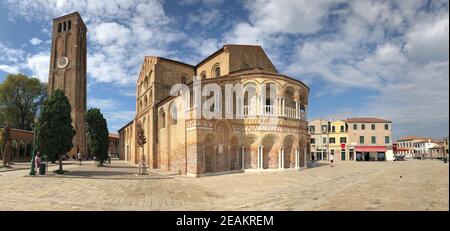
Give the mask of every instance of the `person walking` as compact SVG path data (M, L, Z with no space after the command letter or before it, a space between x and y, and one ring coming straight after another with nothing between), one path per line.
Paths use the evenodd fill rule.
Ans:
M311 154L311 158L313 165L313 169L315 166L315 158L314 153L312 156Z
M332 154L334 153L330 154L330 158L329 156L331 165L330 167L334 167L333 163L334 159L334 154Z
M108 152L108 165L111 165L111 154L112 153Z
M38 151L35 157L35 172L36 172L38 171L40 167L41 161L40 153Z
M77 158L78 160L77 165L81 166L82 164L82 155L80 151L79 150L77 154Z

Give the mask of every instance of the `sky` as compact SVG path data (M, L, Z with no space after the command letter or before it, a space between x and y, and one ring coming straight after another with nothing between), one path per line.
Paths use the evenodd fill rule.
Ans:
M428 136L438 138L448 135L449 127L449 3L445 0L372 1L366 0L351 1L333 0L161 0L80 0L74 1L52 0L0 0L0 83L8 73L23 73L47 82L49 68L52 19L75 11L80 13L88 28L88 107L99 107L107 119L110 132L115 132L135 117L135 84L145 55L166 57L194 65L226 44L260 44L280 72L302 81L310 87L308 119L318 118L379 117L393 121L393 139L407 135Z

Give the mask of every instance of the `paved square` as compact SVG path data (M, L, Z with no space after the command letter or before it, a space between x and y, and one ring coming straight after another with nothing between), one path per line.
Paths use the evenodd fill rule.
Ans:
M439 161L426 161L412 160L403 162L337 163L334 168L326 165L312 169L296 171L233 174L199 178L192 178L185 176L167 176L154 173L144 177L135 176L137 168L121 161L115 161L110 168L96 168L91 161L81 166L65 165L65 169L71 171L65 176L27 176L28 170L5 171L0 168L0 210L449 210L449 165ZM50 170L58 168L51 165Z

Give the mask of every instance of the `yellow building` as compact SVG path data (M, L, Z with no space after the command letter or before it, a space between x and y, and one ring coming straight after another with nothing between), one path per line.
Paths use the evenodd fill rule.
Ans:
M329 139L328 137L329 151L330 155L334 155L334 160L339 161L344 161L349 160L349 156L347 151L348 129L347 125L344 121L338 120L336 121L330 123Z

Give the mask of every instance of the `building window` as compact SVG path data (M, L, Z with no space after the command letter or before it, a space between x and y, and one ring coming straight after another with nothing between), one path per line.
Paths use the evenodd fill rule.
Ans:
M385 136L385 144L390 144L390 137L389 136Z
M365 124L361 124L361 130L365 130Z
M374 136L371 137L371 142L372 144L376 144L376 137Z
M315 132L315 126L310 126L310 132L313 133Z
M172 103L171 107L171 111L172 125L178 124L177 123L177 109L174 103L173 105Z
M164 110L160 110L160 116L159 121L160 129L163 128L165 128L165 114Z
M315 144L315 138L311 138L311 144Z
M365 143L364 136L360 136L359 138L359 142L360 144L364 144Z
M218 63L214 65L213 70L213 75L216 79L217 78L221 76L220 63L219 65Z
M329 144L335 144L335 138L330 138L329 142L331 143Z
M323 138L323 143L326 144L327 143L327 139L325 138Z
M384 124L385 130L389 130L389 124L385 124L385 126Z
M322 128L322 132L327 132L328 128L327 130L327 125L323 125Z
M345 127L344 126L340 126L340 132L345 132Z
M353 130L357 130L358 128L357 129L357 124L354 124L353 126Z
M332 132L335 132L335 126L332 126Z
M371 124L371 129L374 130L375 130L375 124Z
M70 32L71 28L71 21L69 19L68 24L68 29Z
M58 32L62 32L62 25L60 22L58 25Z
M203 71L200 75L202 80L206 79L206 72Z
M144 88L143 90L146 89L148 89L149 85L148 76L145 76L144 81L144 86L143 84Z
M340 139L340 143L343 144L347 143L346 142L346 137L341 137Z

